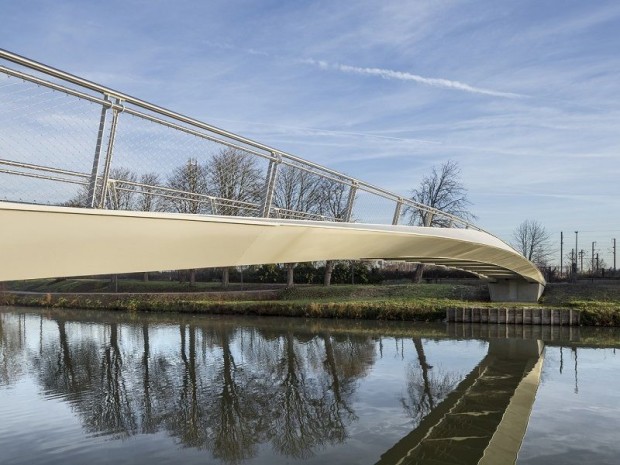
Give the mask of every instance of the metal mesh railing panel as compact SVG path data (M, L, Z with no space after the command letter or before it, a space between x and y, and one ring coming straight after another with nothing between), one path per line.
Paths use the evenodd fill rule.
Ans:
M14 77L0 73L0 142L0 198L5 200L56 205L70 204L80 193L88 179L77 174L87 175L91 170L96 141L94 135L97 131L101 107L94 103Z
M34 204L40 204L62 206L72 206L71 200L77 197L84 188L84 184L76 184L80 180L74 179L53 180L48 177L40 178L9 173L2 172L0 164L0 200L7 201Z
M138 202L132 209L142 209L146 208L187 213L203 213L223 215L259 216L268 164L268 160L239 149L235 149L217 142L132 115L120 114L109 178L119 181L128 181L141 184L135 187L139 198L146 192L157 199L156 203ZM130 185L124 185L125 193L130 193Z
M45 66L1 50L0 57L17 65L21 70L0 66L0 199L23 202L132 210L244 216L269 216L273 218L391 224L396 218L399 224L407 224L406 212L425 207L400 199L397 195L257 142ZM474 227L459 218L447 217L440 223L445 226Z
M391 224L393 219L396 203L395 201L364 191L358 190L354 204L352 215L352 220L356 222L363 223Z
M89 172L92 164L101 107L97 104L0 73L0 128L0 159L5 159L33 164L48 165L74 171Z

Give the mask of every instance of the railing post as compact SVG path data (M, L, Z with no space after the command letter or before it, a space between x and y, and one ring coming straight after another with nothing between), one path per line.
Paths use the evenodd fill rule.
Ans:
M115 180L109 180L107 184L108 186L107 195L108 199L107 200L108 206L107 208L116 210L118 207L118 197L116 188L116 184Z
M397 201L393 217L392 224L393 225L398 225L401 214L402 204L402 198L399 198Z
M98 208L104 208L107 193L110 170L112 159L115 136L119 114L122 112L123 108L121 105L121 100L118 97L113 108L113 112L107 149L102 183L102 191L100 196Z
M351 184L345 212L344 218L343 218L345 222L350 222L351 218L358 185L357 181L353 181Z
M96 145L92 168L88 194L88 202L87 206L90 208L94 208L96 203L96 197L97 181L99 169L99 163L101 152L106 120L107 111L109 107L105 103L102 107ZM106 103L109 99L107 94L103 96Z
M270 161L267 174L263 203L261 210L261 217L267 218L269 217L275 189L278 167L282 160L281 154L272 153L273 157Z
M434 213L428 210L422 214L422 226L426 227L430 227L432 224L433 219L435 215Z

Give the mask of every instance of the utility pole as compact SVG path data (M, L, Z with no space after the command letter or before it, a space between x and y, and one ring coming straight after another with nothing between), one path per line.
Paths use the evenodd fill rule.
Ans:
M594 248L596 243L594 240L592 243L592 249L591 262L592 260L591 266L591 270L594 275L594 269L595 271L594 265L595 257Z
M614 274L616 271L616 238L614 238L612 239L613 243L613 266Z
M578 248L578 231L575 231L575 257L574 255L575 263L575 271L577 268L577 254L579 249ZM581 271L583 271L582 269Z
M583 269L583 258L585 254L585 252L583 249L579 252L580 262L580 267L582 271Z
M596 270L598 274L599 268L599 254L597 251L596 258Z
M560 278L562 278L563 274L563 232L561 232L560 249Z

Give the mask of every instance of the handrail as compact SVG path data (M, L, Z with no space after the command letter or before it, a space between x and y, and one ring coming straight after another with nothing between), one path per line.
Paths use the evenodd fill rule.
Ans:
M306 160L295 155L217 127L199 120L148 102L47 65L0 48L0 58L5 60L80 87L119 100L117 104L110 101L34 77L0 66L0 70L8 74L20 77L57 90L113 108L119 106L128 113L138 117L145 118L157 123L239 149L267 159L275 160L280 157L285 158L284 163L320 176L332 179L350 186L354 185L360 191L364 191L401 204L410 207L442 217L462 226L486 232L465 219L401 196L385 189L336 171L316 163ZM127 107L128 104L147 111L226 138L244 145L240 146L185 127Z

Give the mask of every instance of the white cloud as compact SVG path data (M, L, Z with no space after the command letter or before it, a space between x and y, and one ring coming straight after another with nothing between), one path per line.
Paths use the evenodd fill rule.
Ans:
M300 62L316 66L322 69L329 70L335 70L343 72L363 75L376 76L386 79L391 79L403 81L410 81L434 87L468 92L473 93L505 98L521 98L525 96L516 93L506 92L476 87L470 85L462 82L440 78L430 78L406 72L377 68L360 67L328 62L322 60L306 59L301 59Z

